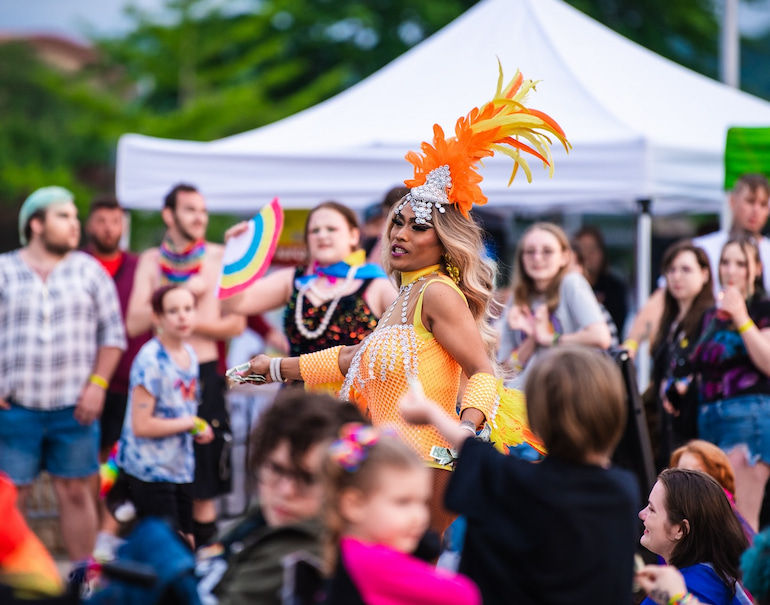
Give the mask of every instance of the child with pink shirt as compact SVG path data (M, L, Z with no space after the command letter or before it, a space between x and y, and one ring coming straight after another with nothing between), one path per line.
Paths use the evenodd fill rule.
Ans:
M325 514L329 536L327 559L334 571L326 601L328 605L362 603L369 605L481 605L479 590L467 577L442 570L411 555L429 525L430 476L427 468L415 453L395 436L372 427L360 425L345 425L339 440L332 444L325 465L326 495Z

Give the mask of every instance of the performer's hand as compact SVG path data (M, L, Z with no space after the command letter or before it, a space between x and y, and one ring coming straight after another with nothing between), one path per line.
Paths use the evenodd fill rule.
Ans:
M684 594L688 592L683 576L675 567L671 566L647 565L640 570L636 576L636 580L640 585L648 594L651 599L660 605L667 605L672 596Z
M230 238L235 237L245 232L248 226L248 221L241 221L232 226L225 231L224 236L224 241L227 242Z
M195 442L203 445L209 443L214 439L214 435L213 430L209 424L204 431L194 436L194 440Z
M83 389L76 405L74 413L74 417L81 425L90 425L101 416L105 400L106 392L103 388L89 381Z
M267 383L272 382L269 369L270 357L264 354L260 354L249 360L249 368L248 373L258 374L264 376Z
M437 405L427 398L424 394L420 385L415 381L401 400L399 405L402 416L406 421L412 424L432 424L434 417L434 412L438 409Z
M10 405L5 399L1 398L0 399L0 409L6 410L10 409L11 406Z

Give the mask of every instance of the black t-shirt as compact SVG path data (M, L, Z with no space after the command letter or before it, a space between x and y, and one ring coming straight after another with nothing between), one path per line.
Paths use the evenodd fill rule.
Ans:
M626 605L631 599L633 557L639 539L637 520L638 489L632 474L622 470L570 463L553 458L535 464L499 454L491 445L468 439L464 445L446 494L446 504L449 509L466 516L468 526L459 570L478 583L485 604L546 605Z
M611 273L606 272L599 275L593 289L598 301L602 303L609 312L620 333L622 335L627 314L627 287L620 279Z

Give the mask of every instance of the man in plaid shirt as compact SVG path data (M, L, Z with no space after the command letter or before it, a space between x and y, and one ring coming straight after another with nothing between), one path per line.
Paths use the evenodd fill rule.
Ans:
M72 193L60 187L45 187L28 196L19 214L19 233L23 248L0 255L0 468L18 487L20 509L24 509L25 500L40 470L46 470L52 477L59 508L62 535L72 562L87 560L93 549L98 517L88 481L98 471L99 422L108 384L126 343L118 298L113 280L92 256L76 250L81 232Z

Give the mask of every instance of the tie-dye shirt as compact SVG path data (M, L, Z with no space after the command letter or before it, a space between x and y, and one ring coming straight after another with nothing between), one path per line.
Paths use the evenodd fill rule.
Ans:
M741 334L739 334L731 319L720 319L717 315L717 309L713 308L705 313L702 335L692 354L691 360L699 380L700 402L707 403L752 394L770 394L770 378L760 371L750 359ZM756 295L748 303L749 316L760 330L770 327L770 300Z
M142 438L134 436L131 420L134 387L142 386L155 398L154 417L173 418L196 415L199 398L199 367L197 357L191 346L184 344L190 358L190 366L184 370L176 364L157 338L153 338L140 349L131 367L129 394L118 456L118 465L128 474L146 482L192 483L194 474L193 436L187 431L161 438Z

